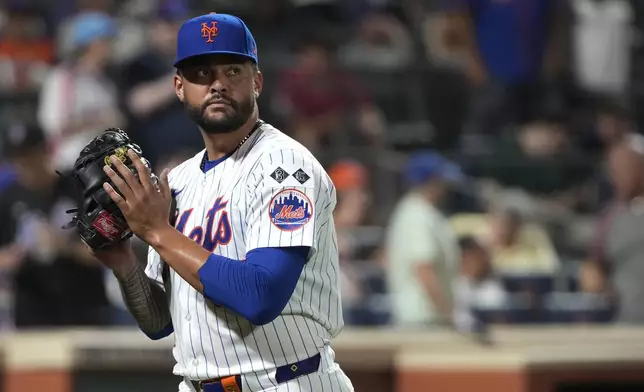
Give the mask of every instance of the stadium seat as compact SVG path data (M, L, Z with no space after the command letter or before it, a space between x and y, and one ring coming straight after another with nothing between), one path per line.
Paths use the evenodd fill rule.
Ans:
M509 294L507 300L503 305L496 307L474 308L472 311L475 317L485 324L527 324L539 322L541 318L539 310L533 306L530 297L524 294Z
M547 274L534 274L526 273L524 274L500 274L501 280L505 288L508 292L515 293L527 292L538 295L543 295L552 291L554 284L554 279L553 275Z

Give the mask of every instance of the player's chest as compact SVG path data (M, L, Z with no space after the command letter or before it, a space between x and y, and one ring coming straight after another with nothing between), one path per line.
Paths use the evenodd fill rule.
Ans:
M217 247L226 246L237 236L244 232L247 196L245 187L241 186L232 187L224 186L210 186L206 183L192 188L188 187L177 196L177 206L175 226L177 230L201 245L208 251L213 252Z

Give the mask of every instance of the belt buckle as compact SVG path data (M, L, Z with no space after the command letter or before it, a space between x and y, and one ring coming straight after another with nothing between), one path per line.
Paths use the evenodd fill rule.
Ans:
M223 378L219 381L222 387L225 392L241 392L241 387L237 382L237 377L235 376L231 376Z

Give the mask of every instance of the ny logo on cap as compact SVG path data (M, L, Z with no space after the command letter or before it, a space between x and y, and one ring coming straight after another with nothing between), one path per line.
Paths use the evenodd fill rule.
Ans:
M206 43L210 43L214 42L213 38L219 35L218 34L217 22L212 21L210 26L206 23L205 22L201 24L202 28L201 29L202 37L206 39Z

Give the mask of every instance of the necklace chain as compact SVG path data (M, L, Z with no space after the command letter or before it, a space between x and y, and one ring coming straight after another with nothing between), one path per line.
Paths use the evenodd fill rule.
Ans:
M258 120L254 127L251 130L241 141L238 145L231 153L231 155L242 147L243 144L253 135L256 130L260 128L263 124L263 120ZM203 171L205 167L205 164L207 160L207 152L205 152L202 159L200 166L201 171Z

